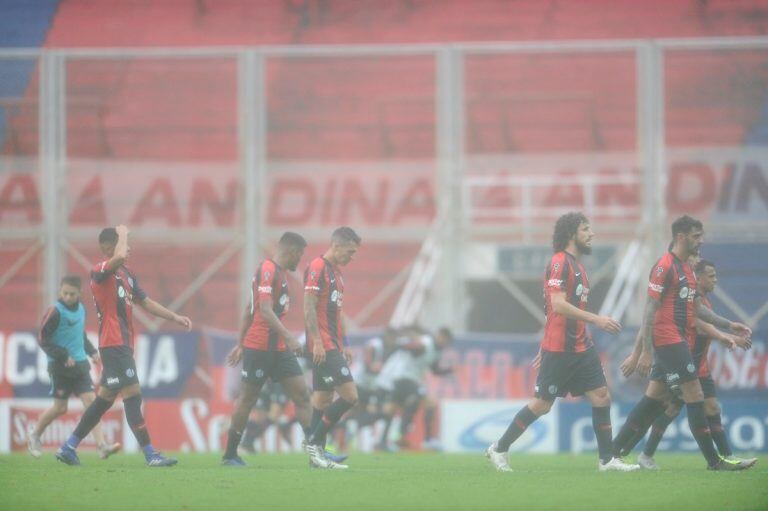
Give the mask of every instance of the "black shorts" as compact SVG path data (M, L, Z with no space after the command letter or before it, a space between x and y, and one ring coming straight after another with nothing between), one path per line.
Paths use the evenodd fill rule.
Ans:
M268 379L279 382L289 378L304 375L295 354L289 351L259 350L248 348L243 348L243 364L241 374L241 381L256 385L261 385Z
M102 372L100 384L109 390L116 391L128 386L139 383L132 349L126 346L114 346L99 349L102 365Z
M711 375L709 375L702 377L698 377L703 391L704 398L716 398L716 392L715 383Z
M407 379L399 379L394 382L394 389L390 392L388 401L392 402L401 406L413 404L422 398L425 394L423 386L419 383L413 380Z
M79 396L85 393L94 391L94 387L90 374L90 365L87 360L78 362L74 367L65 367L57 363L50 363L48 369L51 381L51 390L50 394L55 399L67 400L72 395Z
M328 350L326 353L326 360L321 364L314 364L313 375L313 390L318 391L333 391L334 388L353 380L352 374L342 353L338 350Z
M675 386L697 379L697 369L693 361L690 351L686 342L679 343L655 347L654 360L650 375L651 380L664 382L669 386Z
M601 362L594 347L590 348L583 352L556 352L542 351L541 363L536 383L535 392L536 397L547 401L551 401L558 397L564 397L569 393L573 396L579 396L587 392L607 385Z

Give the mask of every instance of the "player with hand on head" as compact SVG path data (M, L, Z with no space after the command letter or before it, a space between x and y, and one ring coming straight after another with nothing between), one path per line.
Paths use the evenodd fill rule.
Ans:
M93 267L90 281L99 320L99 350L103 368L100 387L96 399L85 411L74 431L56 453L56 459L68 465L80 465L76 450L79 444L96 425L113 404L118 394L122 395L126 420L144 454L147 466L154 467L175 465L178 460L165 457L152 446L141 409L142 399L133 352L134 348L133 305L137 304L149 314L175 323L190 331L192 324L188 317L176 314L148 297L140 286L136 275L125 266L130 254L128 241L129 229L123 225L102 229L98 239L100 249L105 258Z

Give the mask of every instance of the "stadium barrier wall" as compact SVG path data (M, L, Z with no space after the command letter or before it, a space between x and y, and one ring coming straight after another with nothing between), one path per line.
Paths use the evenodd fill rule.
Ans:
M136 342L137 371L143 387L147 422L157 447L168 450L206 452L221 450L232 404L239 387L239 369L226 367L225 358L237 340L234 332L204 330L187 333L171 332L138 335ZM538 339L532 336L510 336L498 337L469 336L459 339L443 356L442 364L455 366L454 374L448 377L427 376L428 396L442 400L441 430L446 448L453 451L474 449L505 424L532 393L536 375L530 364L538 349ZM768 330L759 330L754 335L753 350L728 352L716 345L711 348L710 363L735 449L765 450L768 417ZM0 332L0 453L24 447L27 429L50 403L47 359L37 345L35 332ZM541 425L548 427L543 433L536 427L537 440L528 440L519 445L524 449L532 441L531 449L572 451L588 449L592 439L589 405L566 401L559 404ZM618 427L629 405L641 397L646 381L640 377L626 379L618 374L618 366L629 349L634 332L628 330L618 338L597 340L614 400L620 404L614 409L614 427ZM268 431L260 447L267 451L288 451L298 449L301 431L294 426L291 441L285 442L273 431ZM71 400L70 412L52 425L49 444L58 443L62 431L73 430L79 408L79 401ZM129 429L123 424L118 428L120 413L112 411L108 416L110 431L123 440L128 450L135 448ZM684 421L675 423L680 432L676 434L670 448L686 450L692 445ZM378 426L360 432L354 446L368 451L378 433ZM367 337L357 335L349 339L358 356ZM483 424L466 423L466 417L485 417ZM465 406L477 413L456 413L457 406ZM91 371L95 382L99 379L98 366ZM412 436L415 446L420 439L418 430ZM464 419L447 419L462 414Z

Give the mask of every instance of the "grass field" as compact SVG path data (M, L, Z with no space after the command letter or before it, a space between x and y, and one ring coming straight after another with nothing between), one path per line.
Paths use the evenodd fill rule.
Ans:
M268 455L248 457L249 467L240 469L218 466L219 455L181 454L179 466L171 468L147 468L139 455L119 455L103 462L93 454L82 454L82 467L68 467L57 462L49 452L39 460L22 454L0 456L0 510L142 510L163 509L186 510L308 510L345 509L374 510L428 509L581 510L724 510L768 510L768 457L763 456L755 469L739 473L706 472L700 455L658 455L657 460L664 469L658 472L597 473L595 455L512 456L513 473L496 473L482 456L427 454L358 454L351 457L348 472L310 470L303 455Z

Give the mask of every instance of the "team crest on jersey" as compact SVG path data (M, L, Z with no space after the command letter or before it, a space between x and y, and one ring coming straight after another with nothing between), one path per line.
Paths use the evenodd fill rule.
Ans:
M679 295L681 299L685 299L688 297L689 293L689 289L686 287L682 287L680 290Z
M126 292L123 286L119 284L118 289L118 296L121 298L125 298L126 294Z
M581 296L584 290L584 288L582 284L580 282L577 287L575 292L577 296Z
M659 276L664 272L664 268L662 266L658 266L656 269L656 273L658 277Z
M553 271L557 273L560 267L560 263L558 262L556 262L553 267Z
M266 271L264 274L264 276L265 280L269 280L269 279L271 275L269 271Z
M281 306L285 306L289 301L289 297L287 294L283 294L280 298L279 302Z

